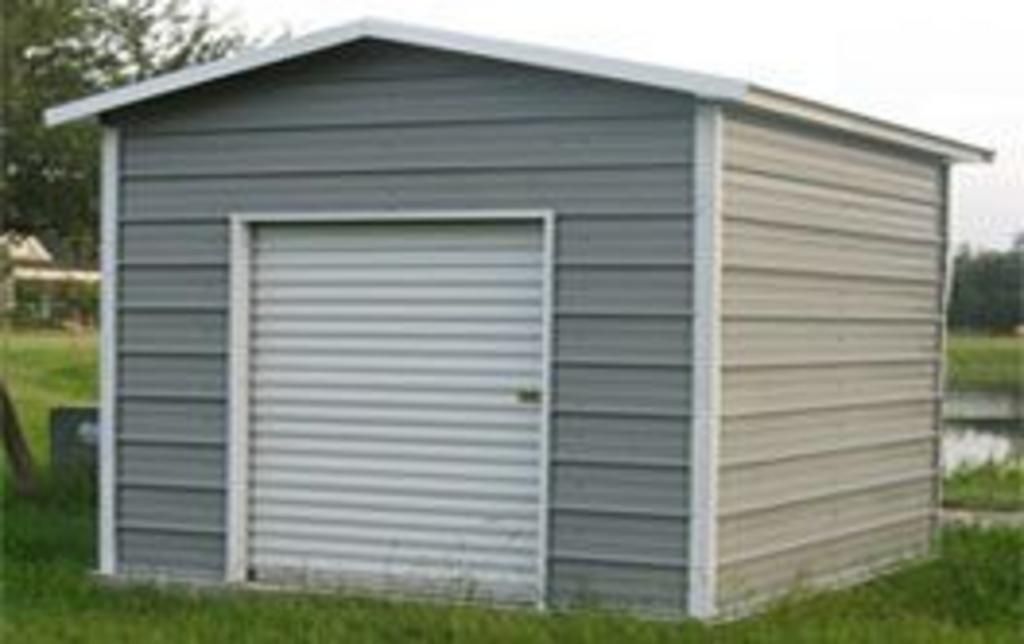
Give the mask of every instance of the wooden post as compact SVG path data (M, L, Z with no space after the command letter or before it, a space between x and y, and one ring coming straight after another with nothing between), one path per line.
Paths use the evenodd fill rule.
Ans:
M38 482L35 465L23 433L10 395L5 382L0 378L0 429L2 429L3 443L5 452L13 480L15 492L20 496L29 496L35 494L38 490Z

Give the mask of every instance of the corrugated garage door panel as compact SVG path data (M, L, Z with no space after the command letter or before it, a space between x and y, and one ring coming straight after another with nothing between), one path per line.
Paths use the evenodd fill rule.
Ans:
M312 579L375 588L393 587L521 601L538 599L541 405L518 400L518 391L542 388L543 233L538 222L281 225L257 227L253 237L251 348L251 431L250 554L255 576L267 579Z

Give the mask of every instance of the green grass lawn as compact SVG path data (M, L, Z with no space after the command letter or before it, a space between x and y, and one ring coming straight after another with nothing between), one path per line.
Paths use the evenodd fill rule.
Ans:
M21 332L5 334L0 330L0 377L7 382L30 447L38 462L45 466L48 460L49 444L48 437L49 413L50 407L79 403L95 403L97 399L97 346L95 333L74 334L63 332Z
M115 588L96 583L89 574L95 563L95 514L91 486L81 481L57 482L47 476L46 492L30 502L4 493L0 518L0 641L8 642L370 642L531 642L613 644L628 642L749 642L808 643L837 642L1019 642L1024 613L1024 531L1013 529L948 528L943 534L938 557L851 589L790 599L753 618L716 626L636 619L628 616L581 611L561 615L323 595L220 592L148 587ZM0 342L0 361L36 454L44 455L47 408L52 405L95 399L95 341L52 334L19 334Z
M1024 511L1024 460L1017 459L1008 463L991 463L959 470L946 477L943 493L943 502L947 507L997 511Z
M563 615L543 616L530 612L322 595L209 591L201 592L172 588L102 586L89 577L94 551L94 522L87 489L54 488L42 501L30 502L4 498L3 565L0 574L4 593L0 621L0 640L7 642L294 642L528 642L614 644L629 642L766 642L784 644L844 642L957 643L1020 643L1020 626L1024 621L1024 577L1021 558L1024 549L1024 531L1007 529L951 528L943 533L940 556L859 587L788 600L753 618L717 626L636 619L629 616L581 611Z
M947 345L947 368L948 386L953 389L974 390L995 390L1024 392L1024 337L999 337L956 335L950 335Z

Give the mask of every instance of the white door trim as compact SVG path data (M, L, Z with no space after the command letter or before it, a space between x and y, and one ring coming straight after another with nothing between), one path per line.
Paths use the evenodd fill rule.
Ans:
M547 599L550 508L550 430L551 419L553 334L555 234L555 213L550 210L463 210L443 211L393 210L328 213L296 213L280 212L236 213L229 215L230 239L230 300L228 394L228 444L226 542L226 558L225 579L231 583L244 583L248 576L248 459L249 415L248 411L249 337L250 300L249 296L251 225L259 224L360 223L393 223L419 221L493 221L530 220L539 221L543 227L542 366L542 391L539 461L540 490L538 526L538 608L545 608Z
M248 411L249 381L250 228L242 217L230 217L230 235L228 367L228 435L226 567L226 578L228 582L240 583L246 581L248 564L248 463L249 415Z
M689 546L688 612L691 616L707 620L716 613L718 474L721 389L720 354L721 332L721 270L722 114L721 106L700 101L695 116L694 171L695 185L693 308L693 365L690 487L691 520Z

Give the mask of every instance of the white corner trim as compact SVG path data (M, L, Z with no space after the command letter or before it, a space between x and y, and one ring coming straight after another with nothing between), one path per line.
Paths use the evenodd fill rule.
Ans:
M225 580L230 583L248 582L249 394L248 390L250 317L251 226L262 224L353 223L439 221L540 221L543 235L542 350L542 383L539 462L538 559L538 609L545 610L548 600L550 509L550 460L553 369L556 232L556 216L552 210L397 210L305 213L285 212L236 213L229 215L230 247L230 319L229 326L227 495Z
M689 550L688 613L694 617L707 620L716 614L718 455L718 440L720 417L721 379L720 364L721 278L722 113L718 105L699 101L695 116L694 157L694 208L693 351L690 493L691 503Z
M671 67L627 61L542 46L525 44L384 20L367 18L239 54L229 58L170 73L146 81L49 108L45 113L46 125L53 126L88 118L135 103L345 44L364 38L376 38L404 44L434 48L472 55L476 55L546 68L630 82L684 92L721 100L739 100L745 95L747 84L734 79L676 69Z
M954 253L950 238L954 198L952 168L947 164L940 175L943 182L942 206L940 226L941 244L940 264L938 268L940 275L940 289L938 305L939 324L936 351L937 368L936 373L933 430L933 500L932 537L934 543L938 543L942 525L940 515L944 497L943 480L944 466L942 448L943 403L945 399L947 366L946 352L948 339L947 317L954 273Z
M225 578L228 583L239 583L247 580L248 556L248 473L249 411L248 407L249 331L250 234L248 225L239 218L230 218L229 223L229 290L229 307L228 424L227 525Z
M112 576L117 572L116 504L117 408L117 309L119 237L118 213L119 201L120 136L117 128L105 127L102 133L101 156L101 179L100 245L101 258L100 349L99 472L99 554L99 574Z

